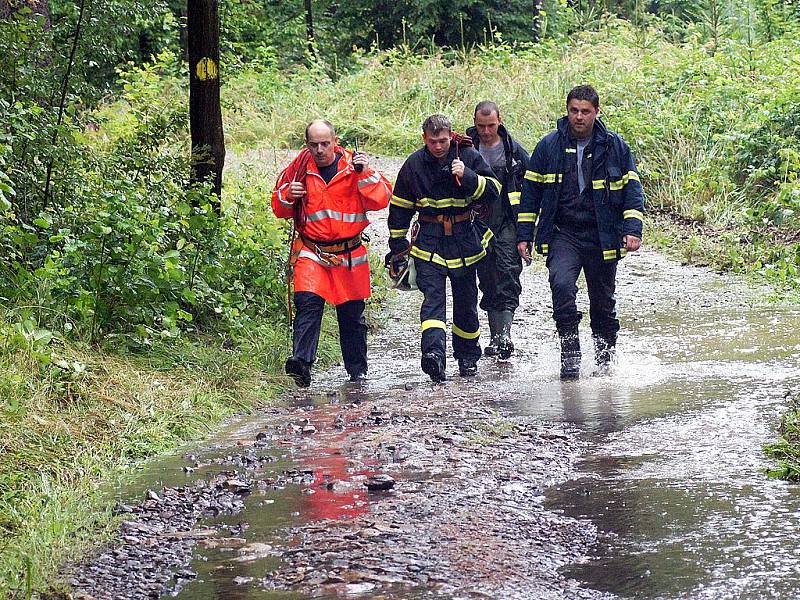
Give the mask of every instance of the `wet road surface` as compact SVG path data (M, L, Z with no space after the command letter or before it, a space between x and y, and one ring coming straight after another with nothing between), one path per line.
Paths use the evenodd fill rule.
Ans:
M800 388L800 308L766 303L760 294L732 279L677 264L647 250L623 260L618 277L618 303L622 324L618 361L610 377L593 377L587 321L581 327L585 358L581 380L561 383L558 377L558 343L553 331L546 274L540 263L524 271L523 303L513 324L517 352L508 363L483 358L477 378L459 379L451 357L447 384L435 387L418 368L418 293L397 293L388 300L385 326L370 342L370 379L362 384L348 384L342 366L316 376L311 390L291 393L285 406L233 422L207 443L155 463L123 493L122 512L130 513L120 543L69 574L74 587L88 598L158 597L159 590L183 599L384 598L787 598L800 597L800 489L765 478L761 446L772 438L788 392ZM377 473L394 479L391 491L369 491L365 485ZM382 230L374 228L375 247L382 253ZM137 502L146 488L154 491L143 504Z

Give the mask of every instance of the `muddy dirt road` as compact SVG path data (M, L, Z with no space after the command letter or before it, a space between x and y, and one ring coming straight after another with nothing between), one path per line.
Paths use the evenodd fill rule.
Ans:
M619 310L623 324L618 363L610 377L594 377L587 351L580 381L562 383L558 377L558 345L551 320L546 275L541 263L524 271L523 303L513 324L517 352L508 363L483 358L477 378L461 379L451 358L448 383L434 387L418 368L418 293L394 294L387 303L385 327L370 340L370 378L363 384L348 384L341 366L317 375L311 390L291 393L285 407L241 419L202 445L156 462L123 493L120 510L127 513L117 545L67 573L77 597L219 599L329 598L487 598L518 599L597 598L797 598L800 573L800 490L765 478L761 445L772 437L786 392L800 388L800 308L767 304L739 282L678 264L647 250L624 259L618 277ZM383 253L382 228L373 227L376 251ZM588 323L583 323L582 343L590 349Z

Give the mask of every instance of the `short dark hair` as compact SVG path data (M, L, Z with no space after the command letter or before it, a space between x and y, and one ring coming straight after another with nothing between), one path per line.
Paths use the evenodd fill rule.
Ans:
M599 108L599 96L596 90L590 85L579 85L572 89L567 96L566 103L568 106L571 100L581 100L590 102L594 106L595 110Z
M430 135L435 135L442 131L452 132L452 123L445 115L439 114L433 114L425 119L425 120L422 124L422 131Z
M497 114L498 120L500 117L500 112L496 102L485 100L478 103L475 108L474 113L475 117L479 112L485 116L490 116L493 112Z
M331 133L332 138L336 137L335 129L332 123L325 119L315 119L309 123L306 127L304 135L304 139L308 142L308 132L311 126L315 124L323 124L327 126Z

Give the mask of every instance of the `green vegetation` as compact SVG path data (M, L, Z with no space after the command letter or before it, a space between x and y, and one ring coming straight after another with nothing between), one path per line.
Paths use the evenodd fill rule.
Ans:
M400 50L361 56L361 68L335 81L318 69L300 67L288 78L277 70L262 69L240 74L227 84L228 97L240 99L228 114L227 132L232 143L247 147L265 143L292 146L299 144L305 121L323 113L339 125L344 140L358 139L373 153L405 154L417 146L421 117L437 110L451 115L459 127L468 127L476 99L491 97L500 102L506 123L529 150L562 113L565 92L578 82L593 81L600 88L604 120L628 140L639 160L650 210L659 216L657 241L689 262L759 276L782 289L800 287L800 113L795 108L795 91L800 85L800 42L786 38L759 45L757 52L733 40L711 53L705 44L694 42L675 44L652 31L644 41L640 30L622 21L607 19L602 31L582 33L570 45L539 45L518 49L492 44L469 53L410 54Z
M566 90L589 80L600 89L606 122L626 137L639 159L651 213L649 238L688 261L758 276L783 290L800 289L800 113L795 107L800 81L800 13L796 2L768 0L620 2L613 5L547 0L531 13L530 3L465 0L380 2L221 2L223 103L230 154L219 215L208 188L190 186L185 39L180 30L186 4L177 1L105 0L0 0L0 471L0 596L45 590L62 557L96 539L110 518L99 489L134 463L204 434L224 417L266 403L282 383L278 375L288 339L283 278L287 229L267 209L270 187L286 156L279 149L299 146L306 120L323 115L336 123L346 146L357 140L371 152L398 156L418 146L421 118L434 111L449 113L461 129L469 125L475 101L489 96L501 105L507 125L530 149L562 111ZM324 335L322 362L336 360L331 335ZM796 445L796 419L788 418L783 437Z
M768 474L772 477L776 477L797 482L800 481L800 395L791 402L788 412L782 418L779 429L780 437L777 442L765 446L765 453L778 462L777 468L771 469Z

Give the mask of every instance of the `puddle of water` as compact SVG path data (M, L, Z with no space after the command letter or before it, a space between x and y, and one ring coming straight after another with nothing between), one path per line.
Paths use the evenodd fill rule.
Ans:
M714 286L707 286L705 299L691 298L676 311L667 310L680 290L679 285L628 321L622 340L621 362L612 378L559 384L555 359L543 375L532 376L530 396L513 403L518 411L576 424L595 447L579 467L579 477L547 491L547 507L570 516L594 522L601 534L588 559L561 571L590 588L633 598L745 599L800 598L800 488L766 478L764 470L769 464L762 452L763 444L771 440L788 391L800 389L800 310L790 307L750 308L734 301L714 302Z

